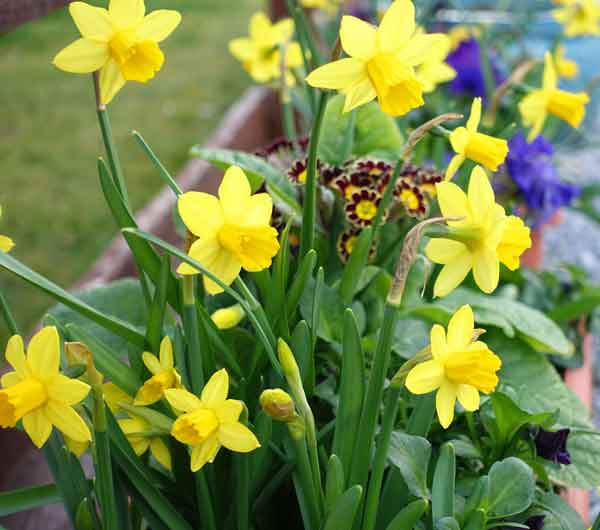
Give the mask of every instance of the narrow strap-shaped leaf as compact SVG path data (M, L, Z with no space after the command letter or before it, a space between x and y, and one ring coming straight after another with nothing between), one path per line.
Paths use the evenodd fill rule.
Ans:
M166 308L168 285L170 274L170 264L168 256L164 255L161 261L161 268L158 282L156 284L156 288L150 309L146 333L146 339L152 352L156 353L160 350L160 345L163 335L163 326Z
M346 477L349 477L352 461L352 456L357 434L360 429L360 417L363 404L365 380L364 357L359 330L352 309L346 309L344 316L342 347L342 358L339 407L337 413L337 418L333 440L332 453L338 455L342 463Z
M55 483L19 489L0 493L0 517L51 504L55 504L62 501L62 496Z
M159 159L142 136L138 131L133 131L132 133L134 137L138 142L149 159L158 170L160 175L164 181L172 190L176 196L180 196L183 192L175 180Z
M314 395L315 367L313 352L311 345L312 344L310 330L305 320L301 320L296 326L292 335L291 342L291 346L300 370L304 389L308 397Z
M366 227L360 234L352 252L344 268L339 288L340 295L344 304L349 305L352 301L355 291L357 283L357 278L360 278L363 270L367 263L372 241L372 227Z
M386 528L386 530L402 530L413 529L427 509L428 503L422 499L418 499L408 505L399 512L389 524Z
M338 500L344 491L345 483L344 470L341 460L333 453L328 460L325 491L325 506L327 514L331 513Z
M0 267L4 268L34 286L45 292L55 299L117 335L138 346L143 347L145 343L145 338L130 324L115 317L104 314L76 297L31 269L10 255L5 253L0 252Z
M328 517L322 530L333 530L348 529L352 528L362 496L362 486L356 485L347 490L339 499Z
M288 316L291 317L298 305L302 294L306 289L308 281L312 275L315 266L317 262L317 252L312 248L303 258L294 277L294 279L288 292L286 292L286 308Z
M455 487L456 461L454 448L451 443L445 443L441 448L432 483L432 518L435 524L439 520L446 517L454 517Z

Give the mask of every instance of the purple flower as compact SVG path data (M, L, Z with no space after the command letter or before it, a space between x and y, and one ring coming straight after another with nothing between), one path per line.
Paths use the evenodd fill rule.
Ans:
M475 97L480 97L485 98L486 94L485 85L485 80L480 58L481 48L479 42L473 37L461 42L455 50L450 53L446 59L446 63L455 69L457 73L456 77L449 84L450 89L455 93ZM494 80L496 84L501 84L504 78L493 56L490 59Z
M570 430L569 428L560 429L555 432L547 431L540 427L534 439L538 455L557 464L562 464L566 465L571 464L571 458L566 446L567 440Z
M523 133L519 131L508 143L509 147L509 152L506 159L506 168L509 175L516 185L523 198L532 218L533 224L538 225L547 222L560 207L570 204L580 194L580 187L561 181L556 168L552 160L553 150L552 144L545 140L542 136L538 136L532 143L528 143Z
M535 516L530 517L525 521L525 525L527 525L528 526L530 530L542 530L544 526L545 515L537 515Z

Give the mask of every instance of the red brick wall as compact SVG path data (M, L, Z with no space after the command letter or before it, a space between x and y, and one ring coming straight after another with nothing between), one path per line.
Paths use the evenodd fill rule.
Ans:
M0 33L9 31L24 23L44 16L54 9L68 4L70 0L0 0Z

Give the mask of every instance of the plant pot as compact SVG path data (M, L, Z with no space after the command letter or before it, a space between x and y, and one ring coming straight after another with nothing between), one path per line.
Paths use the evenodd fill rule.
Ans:
M531 229L531 234L532 246L522 255L521 260L522 265L534 269L539 270L542 266L544 260L543 237L544 233L549 227L556 226L562 223L564 218L562 211L558 210L547 222L542 224L538 227Z

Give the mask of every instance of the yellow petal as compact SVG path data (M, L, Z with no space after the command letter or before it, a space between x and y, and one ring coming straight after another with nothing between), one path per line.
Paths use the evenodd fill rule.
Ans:
M481 117L482 103L482 98L478 97L473 100L469 119L468 119L466 127L468 131L472 132L476 132L480 122Z
M384 15L377 32L377 41L379 50L383 52L394 52L399 50L402 45L408 41L415 31L415 11L413 3L409 0L397 0L393 2Z
M444 363L437 360L430 360L417 365L410 370L406 379L406 387L411 393L419 395L429 393L440 387L444 380Z
M151 439L150 446L151 453L154 457L162 466L168 470L171 470L172 468L171 456L168 448L161 438L156 437Z
M7 253L14 247L14 243L12 239L6 236L2 235L0 235L0 251L3 252Z
M443 34L423 34L415 36L406 42L396 54L397 58L405 64L409 66L415 66L423 63L439 54L440 50L445 46L448 40L447 36Z
M458 154L463 154L464 156L467 146L472 135L467 129L466 127L458 127L450 134L449 139L451 145L454 151Z
M206 268L217 259L217 255L221 252L229 252L224 250L216 237L212 237L208 238L203 238L196 241L192 244L187 254L193 259L198 262ZM178 274L189 275L198 274L200 271L188 264L184 262L179 265L177 269Z
M181 20L181 16L179 12L172 10L157 10L144 17L136 31L137 37L141 40L150 40L158 43L164 40L172 33L179 24Z
M22 378L29 374L29 370L26 360L23 341L22 337L18 335L13 335L8 341L5 352L5 359L15 370Z
M353 16L344 16L342 19L339 33L342 47L347 54L351 57L366 60L372 57L376 52L376 36L377 32L376 28L367 22Z
M155 375L162 371L161 364L156 356L148 352L142 352L142 359L146 367L151 373Z
M464 243L448 239L440 238L436 238L429 241L425 249L425 253L428 259L435 263L444 264L450 263L456 260L462 254L468 250Z
M120 28L130 28L141 22L144 18L145 10L144 0L110 0L109 7L109 13L111 17Z
M91 441L91 434L88 427L84 421L73 408L57 401L49 400L44 408L44 412L48 420L59 430L64 434L76 441L81 442Z
M241 261L234 255L227 251L221 251L216 255L215 259L210 265L209 270L215 274L221 281L227 285L231 285L238 276L241 270ZM206 276L203 277L205 288L208 294L215 295L224 291L221 287Z
M218 193L223 211L224 217L227 222L238 223L242 215L245 211L251 194L250 184L243 170L236 166L231 166L225 173L222 181L219 187Z
M231 40L228 45L230 53L237 59L244 62L245 61L256 60L258 52L252 40L246 37L242 37Z
M495 198L493 189L491 185L490 180L485 172L480 166L476 166L471 173L468 189L468 199L470 210L472 214L474 222L483 224L487 219L495 204Z
M431 344L432 356L436 359L442 359L446 356L448 347L447 349L446 333L444 327L438 324L434 324L432 328L430 334L430 340Z
M218 329L223 330L234 328L236 326L244 319L246 315L245 311L240 304L235 304L231 306L219 309L211 314L211 319L217 327Z
M184 412L191 412L201 407L202 403L198 397L184 389L167 389L164 394L170 405L176 410Z
M217 232L223 223L223 214L220 202L217 197L203 192L186 192L179 197L178 202L178 211L186 227L195 235L199 237L213 237Z
M4 388L8 388L17 384L21 382L23 379L16 371L12 371L6 373L0 377L0 385Z
M69 4L69 11L74 22L83 37L100 41L108 42L113 33L113 26L108 12L105 8L95 7L83 2L76 1Z
M298 68L303 65L303 60L302 49L298 42L293 42L288 45L286 52L286 61L287 67L291 69Z
M469 216L469 206L466 194L463 191L460 187L453 183L449 182L443 182L436 185L438 200L441 212L444 217L465 217Z
M343 110L344 113L348 112L371 101L376 98L376 93L369 78L365 78L344 90L345 98L345 102Z
M261 446L254 434L244 425L238 422L232 422L230 423L221 423L218 430L218 439L220 444L232 451L243 453L251 452Z
M473 254L473 274L475 281L478 286L484 293L489 294L493 292L498 285L499 279L499 260L495 250L486 249L482 249Z
M160 350L160 364L163 370L172 369L174 366L173 352L172 343L169 337L165 336L161 341Z
M359 83L367 78L365 63L359 59L349 58L344 58L324 65L312 71L306 78L306 82L310 85L314 87L330 89L346 89Z
M84 38L77 40L59 52L53 59L53 64L58 68L64 71L72 73L90 73L99 70L109 60L108 50L108 46L106 42L91 40Z
M552 58L551 54L547 51L544 56L544 64L543 83L543 87L545 91L549 91L554 89L557 85L557 77Z
M133 403L133 398L126 393L116 385L111 382L103 384L103 388L104 400L109 407L111 411L115 414L120 410L120 403Z
M444 381L440 387L436 395L436 409L440 423L444 429L448 428L452 422L454 417L454 408L457 395L457 385L449 381Z
M244 406L242 402L238 400L228 399L224 401L214 405L213 409L218 418L220 422L237 422L243 410Z
M191 456L191 469L193 473L199 470L208 462L212 462L216 456L220 448L220 445L216 435L213 435L201 444L194 447Z
M37 409L23 417L22 421L24 429L36 447L41 448L47 441L52 431L52 424L45 415L42 409Z
M242 213L243 222L239 224L257 225L269 225L272 216L273 204L271 196L267 193L258 193L251 196L247 205L247 211Z
M449 164L445 174L445 180L447 181L451 180L460 167L466 159L465 155L460 154L456 154L452 159Z
M479 409L480 401L480 396L478 390L474 387L470 385L464 384L458 384L457 387L457 396L458 400L465 410L472 412Z
M201 399L204 404L212 406L224 402L227 398L229 387L229 377L227 372L225 369L221 369L213 374L203 389L201 395Z
M509 216L506 221L501 239L497 249L499 260L511 270L516 270L520 264L520 257L525 250L531 247L532 242L530 235L530 229L526 227L521 219L515 216Z
M109 59L102 68L100 74L100 81L99 79L100 86L101 100L104 105L110 103L119 90L125 85L125 79L117 62L113 59Z
M40 376L49 376L57 373L59 369L60 353L59 335L55 326L48 326L43 328L37 334L33 336L28 345L27 358L29 366L32 372Z
M275 33L278 43L285 43L291 40L294 32L294 21L290 18L285 18L272 25L273 31Z
M74 405L82 401L90 393L90 386L84 382L74 379L73 379L61 374L56 374L49 380L48 380L46 385L49 398L59 401L67 405Z
M263 43L274 45L275 43L272 37L274 34L272 31L273 27L271 21L267 15L261 11L251 16L249 30L250 37L254 40Z
M465 349L472 342L474 329L474 317L472 309L469 305L463 305L452 317L449 322L447 339L449 348L454 351Z
M439 297L445 296L451 292L461 284L471 269L472 265L472 257L469 252L465 252L457 257L454 261L443 266L436 280L434 287L434 296Z

